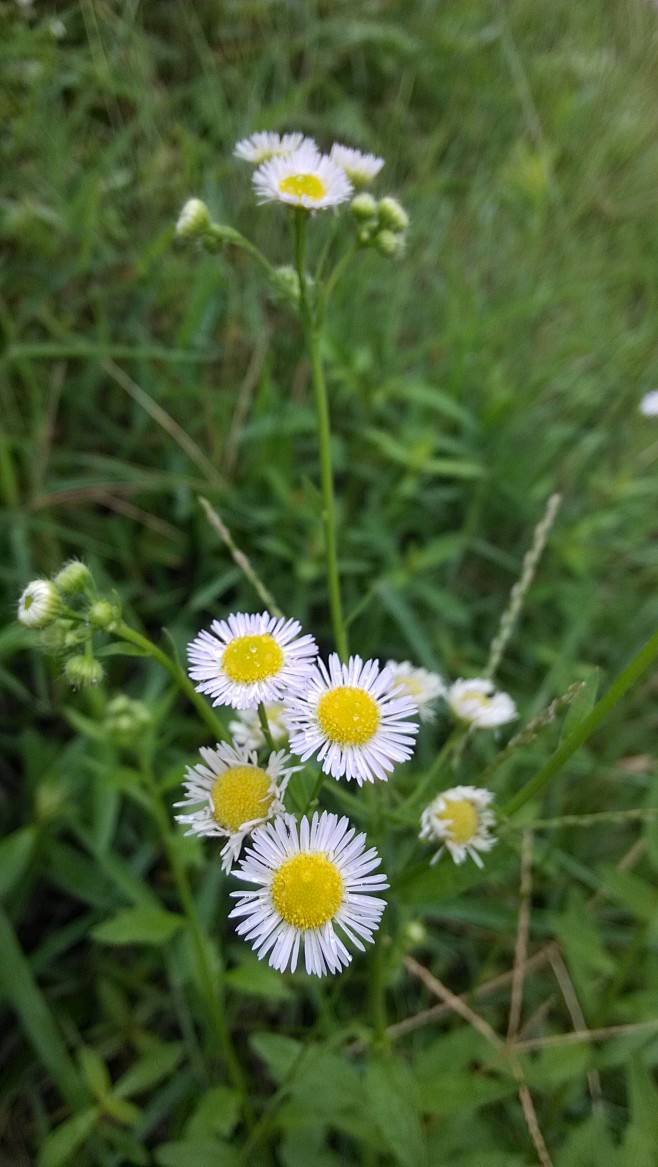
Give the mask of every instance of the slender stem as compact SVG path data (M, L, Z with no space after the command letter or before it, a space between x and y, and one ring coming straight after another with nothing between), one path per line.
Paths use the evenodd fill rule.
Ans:
M271 733L264 703L260 702L258 706L258 714L259 720L263 733L267 747L273 752L275 748Z
M317 776L313 787L305 805L303 813L306 814L310 808L311 810L314 804L317 800L322 786L324 782L325 776L324 772L321 770Z
M226 1020L223 985L221 972L215 977L208 958L205 935L198 914L185 867L181 861L172 827L150 767L144 761L141 768L145 786L150 796L152 812L158 826L179 896L191 933L201 981L216 1039L231 1082L244 1099L248 1100L247 1084L233 1044ZM250 1110L245 1102L245 1110Z
M369 987L371 1019L374 1032L374 1046L380 1049L387 1047L390 1043L386 1032L388 1025L386 998L383 936L380 932L376 939L371 953Z
M324 529L330 609L336 649L341 659L346 660L348 656L348 644L342 608L337 553L335 504L331 455L331 435L328 402L321 353L321 321L316 321L308 296L306 269L306 211L298 210L295 222L295 240L296 262L300 285L300 309L311 367L311 376L314 395L319 446Z
M439 772L444 763L465 733L464 727L456 726L447 738L421 783L415 789L410 797L402 803L398 810L403 811L411 806L424 800L428 789Z
M524 787L513 796L504 809L504 815L509 816L514 814L545 787L560 770L576 750L586 741L639 677L646 671L658 655L658 632L657 630L630 663L619 675L604 695L597 703L588 715L565 740L553 756Z
M141 649L164 668L191 702L218 741L226 740L226 733L202 695L198 693L194 686L178 663L166 654L148 639L121 621L116 631L117 636Z

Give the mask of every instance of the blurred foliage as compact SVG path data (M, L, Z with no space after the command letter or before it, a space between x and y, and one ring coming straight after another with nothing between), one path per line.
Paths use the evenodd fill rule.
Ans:
M8 623L22 586L77 554L156 638L165 624L179 647L212 616L258 603L196 503L207 496L284 607L329 646L313 413L300 335L243 254L197 255L172 245L173 221L190 193L206 199L216 218L240 227L278 263L290 260L285 218L275 209L255 207L245 166L230 156L235 140L258 129L303 129L328 147L336 137L387 158L378 189L399 195L413 218L407 258L395 266L366 254L333 300L326 346L340 503L340 548L352 644L362 655L407 658L454 676L479 671L547 495L561 489L565 503L500 678L528 718L598 665L605 685L657 625L658 430L636 412L640 394L657 385L656 315L658 132L656 6L638 0L536 3L531 0L367 0L358 7L343 0L156 0L3 3L0 238L2 581ZM32 638L11 623L0 636L2 766L0 867L3 1005L1 1135L6 1164L174 1164L235 1163L236 1098L227 1085L207 1085L194 960L154 831L146 830L131 760L99 733L109 694L71 696L53 664L25 650ZM343 1053L360 1034L353 1003L367 996L367 964L357 961L324 998L302 975L278 977L226 932L227 886L196 842L180 840L206 924L227 937L232 1026L262 1104L280 1088L270 1127L283 1167L348 1162L514 1167L535 1162L511 1074L479 1035L452 1016L398 1039L392 1060ZM556 936L589 1027L655 1020L658 1001L656 906L657 823L558 831L536 836L532 950ZM655 1162L656 1030L523 1054L523 1066L556 1167L649 1167ZM513 834L493 854L484 883L474 871L410 873L388 915L390 1020L399 1020L432 1003L400 965L410 948L458 993L511 969L518 894L518 848ZM637 688L547 795L545 815L656 805L656 675ZM142 661L111 661L113 681L154 711L148 735L168 801L204 732ZM549 965L527 976L523 1015L551 1034L574 1027ZM502 791L528 776L558 732L554 729L497 775ZM509 986L478 1001L491 1025L505 1033ZM493 750L478 741L466 757L473 781ZM605 1102L591 1102L587 1074L598 1069ZM625 854L635 870L615 870Z

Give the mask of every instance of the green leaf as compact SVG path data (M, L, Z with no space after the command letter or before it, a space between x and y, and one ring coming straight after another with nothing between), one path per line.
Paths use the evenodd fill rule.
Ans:
M110 1094L112 1087L111 1077L106 1065L94 1048L87 1046L82 1046L78 1051L78 1059L81 1070L92 1092L99 1102L103 1103L106 1096Z
M155 1151L155 1161L159 1167L238 1167L240 1160L239 1151L226 1142L209 1140L195 1141L182 1140L165 1144Z
M172 1073L180 1063L184 1053L183 1043L158 1043L150 1049L116 1082L113 1095L117 1098L124 1098L147 1091Z
M99 1107L94 1106L80 1112L67 1120L49 1134L45 1140L38 1158L38 1167L69 1167L75 1161L73 1157L75 1152L91 1133L101 1114Z
M11 834L0 840L0 898L7 898L11 893L24 874L30 862L36 842L36 831L34 827L28 826L19 829Z
M45 997L38 986L29 963L21 949L9 920L4 911L0 908L0 992L6 996L18 1016L20 1022L36 1051L38 1056L64 1098L74 1107L89 1100L88 1091L67 1050Z
M241 1099L237 1091L224 1086L218 1086L209 1089L199 1103L185 1127L185 1137L190 1140L203 1140L213 1135L230 1136L238 1122L240 1114Z
M402 1167L423 1167L427 1162L427 1149L417 1105L417 1084L405 1064L391 1057L374 1060L369 1063L366 1084L366 1093L372 1118L398 1164Z
M278 1084L289 1072L304 1049L301 1043L293 1039L282 1035L262 1032L252 1034L249 1040L252 1047L256 1053L264 1062L274 1081Z
M294 999L294 995L279 973L262 963L250 963L230 970L225 974L225 982L238 992L248 995L255 996L274 1001L285 1001Z
M635 875L607 865L597 870L601 883L602 890L610 897L623 905L631 915L648 923L656 925L658 921L658 894L652 885Z
M103 1112L118 1122L130 1126L134 1126L142 1118L142 1113L139 1107L133 1103L117 1097L110 1096L103 1100Z
M570 1133L556 1160L556 1167L608 1167L615 1167L618 1163L618 1155L608 1131L605 1116L595 1115L587 1119Z
M109 920L92 929L92 936L97 942L114 945L135 944L150 944L157 945L167 943L185 924L185 919L180 915L161 909L128 908L119 912Z
M594 918L587 907L584 896L580 889L572 888L569 893L566 906L554 919L555 932L562 946L568 964L572 972L578 976L597 975L609 975L615 971L615 961L605 950Z

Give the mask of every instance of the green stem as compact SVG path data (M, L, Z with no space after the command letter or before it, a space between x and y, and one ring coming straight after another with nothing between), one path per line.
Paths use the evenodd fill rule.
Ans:
M273 752L275 748L270 729L264 702L260 702L258 706L258 714L259 720L263 733L267 747Z
M226 740L226 735L222 727L204 698L196 689L177 661L172 659L148 639L125 624L121 622L116 630L116 636L139 648L156 661L166 670L178 686L191 702L203 720L209 727L217 741Z
M324 782L325 776L324 772L320 771L305 805L303 813L306 814L313 806L317 801L321 788Z
M331 454L331 435L328 402L321 353L321 341L322 321L316 321L309 301L306 272L306 211L298 210L295 221L295 240L296 262L300 285L300 309L311 367L311 375L315 404L320 457L321 485L323 504L323 520L330 606L335 644L341 660L346 660L349 654L347 637L342 610L337 554L335 503Z
M411 806L424 801L426 794L432 783L450 754L464 735L465 731L462 726L456 726L447 738L421 783L416 788L411 796L403 802L401 806L397 808L397 812L403 812Z
M374 1033L373 1045L380 1050L386 1048L389 1044L386 1032L388 1025L385 984L384 951L383 936L381 932L376 938L371 954L369 983L371 1019Z
M200 977L212 1025L222 1057L232 1084L245 1100L245 1108L251 1123L253 1115L246 1101L248 1097L247 1086L240 1063L233 1045L226 1019L223 982L221 970L215 979L208 957L205 935L198 914L185 867L181 861L172 827L150 767L144 762L141 767L145 786L150 796L152 812L158 826L180 901L186 917L192 938Z
M513 796L504 809L504 815L512 816L543 789L560 770L576 750L587 740L635 682L649 667L658 655L658 630L654 634L617 678L587 716L565 740L553 756L524 787Z

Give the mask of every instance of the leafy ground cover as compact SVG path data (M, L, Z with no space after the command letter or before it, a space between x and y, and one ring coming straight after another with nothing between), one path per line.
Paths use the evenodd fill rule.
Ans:
M177 796L184 767L208 734L154 666L137 658L107 658L109 685L76 695L13 619L21 587L76 554L156 640L165 626L180 650L211 615L255 607L254 593L197 501L203 495L216 508L275 596L330 648L309 369L296 331L246 259L195 255L173 245L173 221L189 193L205 197L215 217L247 231L276 262L290 260L283 217L257 206L231 153L235 140L259 128L300 128L328 146L336 136L386 156L386 181L412 214L407 256L393 265L366 254L332 304L326 348L340 505L341 568L352 641L362 654L408 658L453 677L480 672L545 500L559 490L564 502L519 627L498 674L527 722L579 680L579 700L541 738L497 768L497 792L508 798L530 776L658 625L656 522L658 427L637 413L639 397L658 383L655 326L657 127L656 9L650 4L462 0L309 4L166 2L4 5L2 124L1 574L8 623L0 636L2 704L2 1095L0 1129L8 1165L265 1163L437 1163L510 1167L538 1161L535 1121L556 1167L655 1163L658 972L656 949L658 829L648 810L656 806L656 674L645 676L519 823L577 815L580 822L507 833L481 876L474 869L410 871L385 918L382 966L391 1054L370 1044L371 964L359 960L323 994L301 974L283 977L256 963L226 924L228 884L199 842L171 836L169 858L140 806L134 762L108 726L107 702L124 691L150 707L149 758L164 805ZM249 1080L256 1135L205 1033L198 955L173 888L171 855L188 873L214 960L225 961L228 1017ZM491 741L471 747L460 778L478 780L496 752ZM616 821L582 820L601 811L619 812Z

